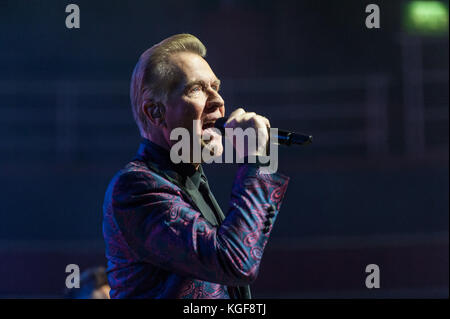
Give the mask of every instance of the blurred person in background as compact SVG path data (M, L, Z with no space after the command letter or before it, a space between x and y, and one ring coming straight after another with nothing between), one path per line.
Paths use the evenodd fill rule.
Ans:
M65 298L70 299L110 299L109 293L110 291L110 287L107 280L106 270L105 267L99 266L101 267L96 267L90 268L83 272L80 277L80 288L73 288L65 290Z

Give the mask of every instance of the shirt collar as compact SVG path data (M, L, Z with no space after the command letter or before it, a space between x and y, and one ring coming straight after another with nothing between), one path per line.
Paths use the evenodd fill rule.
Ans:
M138 151L138 155L150 160L158 165L161 170L172 170L179 174L179 175L183 177L183 184L188 184L185 178L189 178L193 185L198 189L202 178L206 179L201 164L196 170L194 165L190 163L180 163L176 164L171 161L170 156L170 152L159 145L147 139L143 138Z

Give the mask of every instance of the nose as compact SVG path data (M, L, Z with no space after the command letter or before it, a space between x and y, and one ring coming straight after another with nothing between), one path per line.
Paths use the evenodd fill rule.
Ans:
M224 101L220 94L216 91L211 89L209 93L208 98L206 104L206 108L211 109L211 111L215 111L215 110L224 106Z

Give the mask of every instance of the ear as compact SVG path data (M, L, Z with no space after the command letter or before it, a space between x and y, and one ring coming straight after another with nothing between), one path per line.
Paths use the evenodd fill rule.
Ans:
M163 103L150 101L145 101L142 106L144 114L145 114L153 125L158 126L165 125L165 107Z

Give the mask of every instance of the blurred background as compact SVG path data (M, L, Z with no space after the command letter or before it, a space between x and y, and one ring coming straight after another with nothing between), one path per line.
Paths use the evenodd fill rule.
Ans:
M103 197L110 178L133 157L138 147L139 135L133 120L129 99L129 79L139 56L144 50L172 34L185 32L195 34L208 48L207 60L223 84L222 93L229 113L238 106L267 116L274 127L312 134L315 142L306 147L280 148L279 171L292 177L287 194L262 261L259 277L253 286L253 296L263 298L415 298L448 297L449 270L448 265L449 186L448 1L270 1L258 0L72 1L2 1L0 7L0 297L36 298L61 297L65 287L66 264L78 264L82 270L106 264L101 226ZM205 166L211 187L222 207L226 210L236 166L216 164ZM80 7L80 29L67 29L65 7L74 2ZM380 267L381 289L366 289L367 264L376 264ZM380 29L366 29L366 5L376 3L380 9Z

